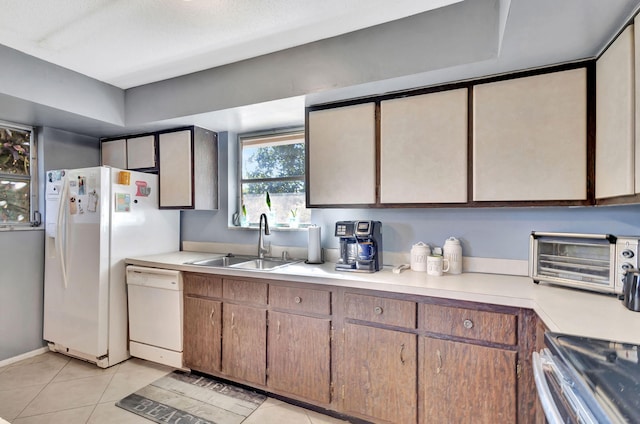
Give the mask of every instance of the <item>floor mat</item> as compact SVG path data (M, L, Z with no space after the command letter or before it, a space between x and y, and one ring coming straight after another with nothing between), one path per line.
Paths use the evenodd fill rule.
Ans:
M238 424L242 422L265 401L267 397L261 394L219 381L214 378L174 371L117 402L117 406L152 421L159 423L185 423Z

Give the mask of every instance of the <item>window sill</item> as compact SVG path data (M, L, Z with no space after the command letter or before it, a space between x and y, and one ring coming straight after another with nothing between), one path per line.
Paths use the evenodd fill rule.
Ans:
M44 230L44 226L43 225L35 227L28 225L15 225L7 224L5 225L0 225L0 232L22 231L35 231L39 230L40 231Z
M297 228L293 228L286 225L282 224L280 225L269 225L270 231L283 232L288 232L307 231L310 224L304 224ZM234 230L249 230L247 231L255 230L259 230L259 225L253 225L246 227L229 225L227 229Z

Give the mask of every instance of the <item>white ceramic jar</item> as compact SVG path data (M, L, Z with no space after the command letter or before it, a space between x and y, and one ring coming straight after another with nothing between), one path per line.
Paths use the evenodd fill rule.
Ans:
M411 249L410 256L410 263L412 271L420 271L424 272L427 271L427 257L431 254L431 250L429 245L422 242L413 245Z
M453 274L462 274L462 248L459 240L454 237L449 237L445 242L443 249L443 255L445 259L448 259L449 263L449 268L448 273Z

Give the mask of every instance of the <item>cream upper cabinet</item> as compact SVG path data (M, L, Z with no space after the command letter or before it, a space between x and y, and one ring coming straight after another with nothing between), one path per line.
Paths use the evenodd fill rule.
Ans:
M121 169L127 169L127 143L126 139L105 141L101 143L101 164L105 166L109 166Z
M473 94L473 200L478 201L535 201L558 200L585 200L587 196L587 129L586 68L570 70L476 85Z
M375 106L374 102L309 112L307 126L308 136L308 176L307 185L309 206L328 205L360 205L376 203Z
M638 18L634 19L633 31L634 67L634 78L635 108L635 141L634 139L635 147L635 177L634 179L635 193L640 193L640 30L636 31L635 28L635 23ZM635 73L635 64L637 64L639 71Z
M595 186L596 198L604 198L623 195L629 195L634 193L634 100L634 74L633 27L626 28L614 42L597 61L596 66L596 182Z
M123 169L139 170L140 169L157 169L156 156L156 152L155 135L145 135L113 140L109 140L101 142L101 164L107 166Z
M127 139L127 169L135 169L156 168L156 160L155 137L154 135L147 135L149 136L144 136Z
M196 127L189 129L160 133L158 137L159 151L160 208L211 210L218 208L218 182L217 135L210 131Z
M465 203L467 199L467 116L468 92L467 88L452 90L382 101L381 112L380 203Z

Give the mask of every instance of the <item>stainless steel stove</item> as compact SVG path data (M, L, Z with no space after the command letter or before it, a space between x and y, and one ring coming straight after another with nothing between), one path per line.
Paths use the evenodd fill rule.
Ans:
M547 333L544 338L548 348L534 354L534 374L539 395L549 423L640 423L640 367L638 355L638 346L596 339L592 339L555 333Z

